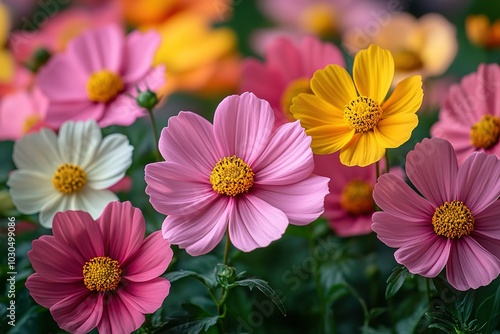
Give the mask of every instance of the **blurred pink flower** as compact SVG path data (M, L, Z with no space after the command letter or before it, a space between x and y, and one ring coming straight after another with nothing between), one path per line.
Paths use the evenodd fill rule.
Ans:
M0 99L0 140L15 140L19 139L25 134L38 131L44 124L44 120L48 103L46 97L36 87L30 91L21 91L5 96Z
M424 139L408 153L406 161L406 173L413 184L423 197L419 196L402 179L390 174L382 175L375 186L374 193L374 200L383 211L374 213L372 227L380 240L390 247L399 248L395 253L396 261L407 267L411 273L429 277L436 277L446 265L447 281L458 290L474 289L487 285L500 274L500 225L497 220L500 215L500 182L500 161L497 157L480 152L473 152L459 168L453 148L449 142L440 138Z
M14 70L14 76L11 81L5 82L0 82L0 98L3 98L5 96L19 91L28 89L32 87L34 81L34 77L33 73L23 66L19 64L17 64Z
M155 312L162 304L170 289L169 281L158 276L164 273L172 258L173 253L168 242L162 238L160 231L155 232L144 239L146 228L144 219L140 210L134 207L129 203L111 202L95 222L88 213L81 211L68 211L55 215L52 236L43 236L32 242L32 250L27 253L35 272L27 279L26 286L37 303L49 309L54 319L62 329L70 332L85 333L96 327L100 333L129 333L139 328L145 320L144 314Z
M101 127L112 125L131 125L136 118L144 115L145 111L135 103L134 99L128 95L136 95L136 84L142 91L148 87L152 90L156 90L164 84L164 69L162 65L153 69L151 64L155 53L160 41L159 35L152 31L145 33L135 31L126 37L121 27L112 25L92 30L88 30L70 42L65 53L53 56L45 66L40 70L37 80L38 84L49 100L46 122L52 126L57 127L67 120L96 120Z
M269 102L275 113L276 127L294 119L289 109L292 103L292 98L303 92L311 92L309 81L316 70L324 68L327 64L336 64L345 67L345 61L341 52L334 44L321 42L317 37L305 36L298 43L286 37L277 37L267 46L264 64L255 58L245 58L242 67L242 79L240 91L249 91Z
M445 99L439 114L439 120L431 129L431 135L449 140L455 150L460 165L473 151L480 151L500 157L500 66L496 64L480 64L477 71L463 77L459 83L451 86Z
M289 223L296 225L306 225L318 218L323 211L328 179L311 174L314 167L313 156L310 146L310 140L298 122L284 124L273 132L274 114L267 101L261 100L251 93L226 97L215 110L214 124L191 112L181 112L178 116L170 118L168 127L163 129L159 144L160 152L166 161L147 165L145 169L146 191L154 208L167 216L162 227L164 237L194 256L208 253L220 242L227 230L234 247L246 252L268 245L281 237Z

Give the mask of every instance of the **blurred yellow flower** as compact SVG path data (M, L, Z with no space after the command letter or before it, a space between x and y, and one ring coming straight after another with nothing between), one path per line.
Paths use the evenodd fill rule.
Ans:
M466 19L465 25L466 31L467 36L470 42L479 46L490 49L500 47L500 18L493 22L490 22L489 18L485 15L469 15Z
M167 94L173 91L184 91L202 93L233 92L239 80L240 57L237 52L237 40L234 31L228 28L213 28L209 22L201 16L190 13L179 13L160 25L143 27L143 30L155 29L163 38L154 60L154 65L166 64L166 85L160 93Z
M418 118L415 113L420 108L423 99L422 80L420 74L406 78L398 84L389 98L385 100L394 78L394 61L390 52L372 44L367 50L360 51L354 58L353 79L343 67L336 65L329 65L323 69L316 71L311 81L312 94L303 93L294 98L291 110L295 118L299 119L307 134L312 137L311 147L314 153L322 155L333 153L340 150L340 161L346 166L366 166L378 161L384 156L386 149L399 147L409 139L413 130L418 125Z
M347 50L353 54L371 44L375 44L390 51L393 55L395 64L395 84L410 75L421 74L424 78L443 74L448 68L455 57L458 50L458 44L456 36L456 27L441 15L434 13L429 13L417 19L409 13L392 13L388 20L376 22L379 29L368 29L364 31L357 29L350 30L343 37L343 43Z
M14 75L14 69L15 63L12 55L10 51L4 48L7 40L11 25L9 12L6 6L0 2L0 83L5 83L11 81Z

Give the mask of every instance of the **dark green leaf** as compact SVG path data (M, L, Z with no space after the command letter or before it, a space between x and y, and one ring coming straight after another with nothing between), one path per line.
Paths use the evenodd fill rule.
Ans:
M172 283L178 280L186 277L190 277L194 278L198 280L203 284L208 287L212 287L214 286L214 282L211 278L193 271L183 270L179 270L181 271L170 272L163 276Z
M500 285L496 291L494 295L490 296L479 305L476 311L476 317L481 318L487 321L487 325L483 333L494 333L493 331L496 327L498 323L500 314ZM489 303L492 298L493 300L492 304Z
M242 286L247 286L251 291L254 287L258 289L275 304L282 313L282 314L286 316L286 311L283 304L281 300L274 290L269 286L267 282L261 279L243 279L245 280L236 281L235 284Z
M190 303L185 303L181 305L184 311L175 312L168 317L168 322L164 329L166 330L161 333L170 334L178 333L182 334L186 333L195 334L207 331L209 328L217 323L219 316L211 316L209 312L197 305Z
M387 284L385 295L385 298L388 299L392 298L402 286L406 278L409 273L406 267L404 266L398 266L393 269L393 271L389 277L386 282Z

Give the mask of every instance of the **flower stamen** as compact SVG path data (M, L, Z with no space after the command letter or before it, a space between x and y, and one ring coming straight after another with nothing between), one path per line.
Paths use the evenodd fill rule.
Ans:
M254 174L250 166L241 159L234 156L229 157L225 157L219 160L213 169L210 175L210 180L213 190L222 195L233 196L248 192L253 185L254 181Z
M69 194L74 193L80 191L82 187L87 183L87 177L85 172L80 166L73 164L67 164L67 163L59 166L52 178L52 182L56 190L65 194Z
M341 207L351 215L356 216L372 213L374 208L374 203L372 195L373 191L373 186L369 183L365 181L356 179L349 182L343 189L341 193L340 203Z
M481 120L474 124L471 129L470 136L471 143L474 147L479 148L488 149L492 147L498 143L500 138L500 118L496 116L490 115L484 115Z
M108 257L99 256L92 259L84 264L83 271L84 283L88 290L102 292L114 291L120 282L121 278L122 270L117 260L114 260Z
M382 115L382 110L378 103L372 99L368 97L363 96L359 96L350 102L350 104L346 105L344 109L344 120L347 125L349 125L350 129L355 129L356 133L362 133L367 132L373 129L378 123Z
M432 218L432 224L434 227L434 232L438 235L453 239L456 238L460 238L465 235L469 235L474 229L475 220L469 208L461 201L454 201L450 202L446 202L435 210L435 212Z
M120 92L124 90L125 86L120 76L112 71L105 70L93 72L87 82L87 92L88 96L91 101L104 103L108 102L117 96Z

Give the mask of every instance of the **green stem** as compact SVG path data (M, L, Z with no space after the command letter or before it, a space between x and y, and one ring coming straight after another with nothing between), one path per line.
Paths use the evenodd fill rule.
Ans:
M368 333L370 319L369 317L369 313L368 308L365 302L358 293L350 284L346 283L344 283L345 288L355 297L361 306L363 310L364 316L364 322L363 324L364 332Z
M225 302L227 298L228 292L228 290L224 285L221 290L220 298L219 299L216 303L219 317L219 323L221 331L221 333L225 333L225 319L226 309ZM230 242L229 233L230 232L226 231L225 250L224 249L223 261L224 267L227 266L228 260L228 256L230 248Z
M431 304L431 294L430 283L430 279L426 278L425 277L426 285L426 290L427 294L428 304L429 311L432 311L430 310Z
M388 150L386 150L385 157L385 163L386 167L385 169L385 173L389 173L390 168L390 164Z
M159 151L159 136L157 128L157 124L155 119L154 114L152 109L145 109L147 110L151 120L151 122L153 133L155 145L155 151L156 159L158 162L163 161L163 160Z

